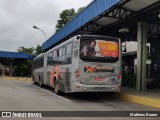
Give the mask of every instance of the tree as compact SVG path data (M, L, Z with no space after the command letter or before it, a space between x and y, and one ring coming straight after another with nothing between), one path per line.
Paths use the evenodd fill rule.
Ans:
M17 50L18 52L22 52L33 55L40 55L38 54L42 53L42 46L38 45L37 46L36 48L32 47L30 48L26 48L22 46L18 49Z
M26 61L22 61L24 62L19 64L15 67L14 74L15 76L19 76L24 77L25 76L26 77L30 77L31 76L32 62L33 61L28 60L24 60Z
M57 22L56 28L56 32L66 24L67 22L73 18L75 14L75 10L73 9L65 9L67 10L63 10L60 14L60 18Z
M76 15L85 9L85 7L80 7L75 14Z
M74 9L69 9L63 10L60 14L60 18L57 22L56 28L56 32L61 28L69 21L76 15L82 11L85 7L80 7L77 11L76 13Z
M32 62L33 61L27 60L23 61L23 62L18 64L15 68L14 72L15 76L31 76ZM35 48L33 47L29 48L26 48L22 46L18 49L16 50L19 52L21 52L26 53L32 55L36 54L35 53L34 54ZM38 49L39 49L39 45L38 47L37 45L38 48L35 49Z
M38 45L37 46L35 49L35 53L34 53L36 56L40 54L41 52L42 54L42 46Z
M26 48L22 46L18 49L17 50L18 52L22 52L33 55L34 53L34 49L35 51L34 47L28 48Z

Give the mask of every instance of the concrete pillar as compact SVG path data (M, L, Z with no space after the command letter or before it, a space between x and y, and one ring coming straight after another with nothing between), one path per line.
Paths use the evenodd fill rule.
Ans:
M137 71L136 86L137 91L142 92L146 90L146 65L147 53L147 49L146 44L147 46L147 23L145 22L138 22L137 37Z

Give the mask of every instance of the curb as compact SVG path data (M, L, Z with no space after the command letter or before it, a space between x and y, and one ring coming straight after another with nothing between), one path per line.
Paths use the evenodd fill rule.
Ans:
M125 93L116 93L116 97L117 97L123 100L135 103L147 106L151 107L160 108L160 99L153 98L149 97L141 96L134 95Z

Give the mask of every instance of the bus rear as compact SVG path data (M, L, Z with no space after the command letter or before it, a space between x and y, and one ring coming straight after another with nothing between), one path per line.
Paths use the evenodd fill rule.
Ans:
M73 59L73 65L72 69L74 74L73 76L74 82L72 82L72 89L71 87L72 92L94 92L107 91L118 92L120 91L121 81L121 48L120 39L112 37L100 36L90 36L92 35L87 36L83 35L85 36L80 36L80 40L75 41L74 46L75 49L77 45L79 47L73 51L79 51L77 59Z

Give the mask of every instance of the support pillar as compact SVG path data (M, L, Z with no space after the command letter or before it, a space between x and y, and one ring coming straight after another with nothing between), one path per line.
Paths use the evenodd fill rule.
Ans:
M147 51L147 46L146 48L147 42L147 23L145 22L138 22L137 31L137 71L136 86L137 91L142 92L144 92L146 89L146 67Z

